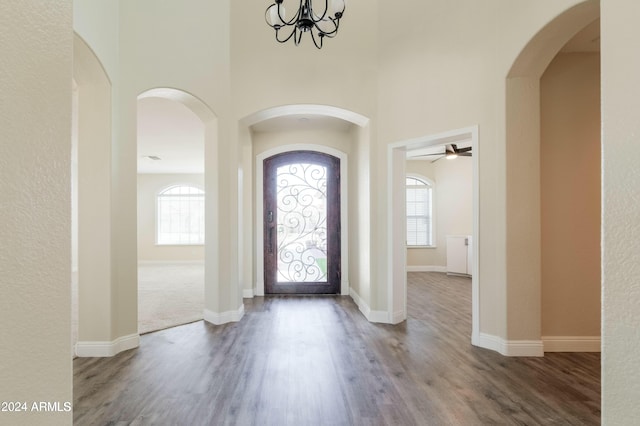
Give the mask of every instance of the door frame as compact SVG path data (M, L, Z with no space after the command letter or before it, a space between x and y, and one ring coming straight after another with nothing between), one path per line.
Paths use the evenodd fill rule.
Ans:
M267 236L263 249L272 254L264 254L265 264L265 293L268 289L270 294L341 294L341 271L340 254L341 250L340 205L340 158L316 151L291 151L266 158L263 163L265 167L264 172L265 183L263 191L265 203L263 212L264 232L272 232L271 237ZM286 213L281 217L279 169L286 168L288 172L291 166L302 166L304 163L323 167L325 171L326 192L325 197L325 205L326 264L326 281L280 282L280 226L286 226ZM275 229L275 241L269 241L272 237ZM272 217L270 224L267 219L268 215ZM319 188L314 188L315 196ZM292 197L291 192L286 198Z
M311 144L291 144L274 148L256 155L255 172L255 189L256 201L254 205L255 235L255 240L254 244L256 264L254 291L256 296L265 296L264 271L264 247L263 242L264 238L263 219L264 191L263 187L264 183L263 175L264 171L263 162L266 158L279 154L295 151L313 151L331 155L340 159L340 202L341 208L340 212L341 230L341 272L340 295L349 295L348 242L349 238L348 225L348 177L347 154L341 151L327 146Z
M479 159L481 154L479 146L479 129L478 125L467 127L398 142L388 145L387 154L389 172L387 186L389 196L387 229L388 243L387 261L388 269L388 279L387 295L389 302L389 323L396 324L407 319L407 277L406 254L406 206L405 197L407 152L432 146L453 143L461 141L470 141L473 153L472 159L473 175L473 219L472 239L473 261L472 286L472 324L471 343L476 346L480 346L480 274L479 249L480 245L479 180Z

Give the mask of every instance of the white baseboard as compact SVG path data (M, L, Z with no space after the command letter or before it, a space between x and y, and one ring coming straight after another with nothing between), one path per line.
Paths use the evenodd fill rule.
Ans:
M484 333L480 333L478 337L476 342L471 342L479 347L495 351L502 354L504 344L502 339L496 336L490 335Z
M504 355L508 356L519 357L540 357L544 356L543 344L541 340L510 340L506 342L505 347L505 351Z
M243 298L253 298L254 296L254 290L252 289L243 289Z
M239 322L244 315L244 305L241 305L237 310L233 311L228 311L220 313L215 312L205 309L203 314L204 320L215 325L220 325L232 322Z
M92 341L80 341L76 343L75 348L76 357L111 357L116 355L121 352L139 347L140 342L140 338L139 334L131 334L133 335L124 336L110 342Z
M441 272L445 273L446 271L446 266L426 265L414 265L412 266L407 266L406 269L407 272Z
M544 352L601 352L601 336L543 336L542 339L544 347Z
M407 316L406 311L397 311L393 313L391 321L391 324L398 324L406 320Z
M358 293L351 288L350 291L350 295L362 313L369 322L378 323L383 323L387 324L391 323L389 317L388 313L385 311L372 311L368 304L360 297Z
M543 345L542 340L512 340L508 341L496 336L480 333L480 334L477 340L477 346L487 349L493 350L505 356L522 357L539 357L544 356Z

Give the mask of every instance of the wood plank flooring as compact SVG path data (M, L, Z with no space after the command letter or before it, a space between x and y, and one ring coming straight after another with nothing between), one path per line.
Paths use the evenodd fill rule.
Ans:
M409 273L408 300L409 320L396 326L369 324L349 297L274 297L245 299L246 314L241 322L219 326L198 322L142 336L141 347L110 358L79 358L74 361L74 425L496 425L595 425L600 423L600 354L548 354L543 358L506 358L494 352L470 346L471 280L437 273Z

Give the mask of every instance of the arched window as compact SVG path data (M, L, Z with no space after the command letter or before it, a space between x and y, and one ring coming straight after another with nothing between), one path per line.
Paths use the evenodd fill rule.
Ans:
M204 211L205 195L204 191L194 186L184 185L176 185L168 188L158 194L157 199L157 245L204 245L204 226L205 222Z
M432 184L428 180L415 177L406 177L406 190L407 238L406 236L407 246L433 246L433 216L432 212L433 208L432 198L433 190Z

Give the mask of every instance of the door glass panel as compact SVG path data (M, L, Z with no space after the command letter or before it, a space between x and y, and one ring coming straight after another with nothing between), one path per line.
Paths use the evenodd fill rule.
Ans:
M297 163L277 167L277 281L283 283L290 282L327 283L327 167L315 164Z

